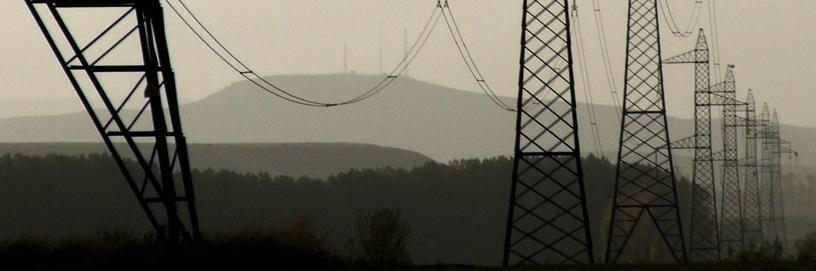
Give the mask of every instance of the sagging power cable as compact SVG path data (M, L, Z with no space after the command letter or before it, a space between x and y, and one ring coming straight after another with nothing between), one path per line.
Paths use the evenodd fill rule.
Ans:
M594 19L597 37L597 39L601 48L602 59L607 81L613 104L616 110L617 121L621 123L621 105L618 93L616 89L617 85L612 67L610 54L609 51L603 18L600 5L599 0L593 0Z
M182 0L176 0L181 8L179 8L169 0L165 1L173 12L196 37L213 53L224 63L237 73L261 89L286 101L305 106L316 107L332 107L357 103L372 97L388 87L400 76L404 73L417 56L427 42L442 16L441 8L436 6L425 24L421 33L408 52L395 68L374 86L364 91L360 95L348 100L333 103L317 101L304 98L280 87L261 76L242 61L217 38L204 24L186 3Z
M703 0L695 0L695 7L691 17L688 23L684 29L681 29L673 12L670 5L667 0L663 0L658 2L660 6L666 20L669 28L673 35L677 37L684 38L688 37L693 34L697 27L700 19L703 8Z
M513 107L505 103L495 92L485 79L466 43L464 39L459 26L450 7L450 3L446 0L443 5L439 0L437 4L442 10L442 15L444 18L449 31L458 50L470 73L473 77L479 87L488 97L492 102L502 109L508 111L513 112L517 111Z
M599 120L592 92L592 87L589 75L586 52L583 40L580 18L576 5L573 2L571 18L574 42L577 46L578 77L582 85L582 89L587 102L586 109L590 123L591 131L596 150L600 158L605 157L603 144L601 138L599 124ZM602 182L602 185L608 197L612 198L612 190L608 182ZM613 172L607 172L608 175Z
M713 50L711 51L714 69L714 74L716 79L721 81L721 67L720 58L721 60L720 50L719 31L717 18L717 10L716 1L709 0L709 6L708 11L711 36L711 40L713 43Z

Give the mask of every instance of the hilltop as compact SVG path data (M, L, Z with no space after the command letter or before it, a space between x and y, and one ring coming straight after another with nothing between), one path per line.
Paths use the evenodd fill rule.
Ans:
M512 154L516 115L497 109L483 94L440 86L408 78L399 78L392 86L373 98L362 103L345 107L327 108L307 108L286 103L254 87L247 81L236 82L218 93L183 106L184 125L189 141L197 143L324 143L341 142L373 144L416 151L442 162L458 158L483 157ZM98 136L84 112L57 116L20 117L0 120L0 142L99 142ZM268 77L280 86L305 97L320 100L341 100L352 97L376 83L380 76L356 75L286 75ZM597 105L604 153L615 155L619 133L618 109L611 106ZM803 155L801 163L812 165L816 163L816 145L808 144L816 133L816 129L783 125L782 132ZM579 104L582 147L585 152L598 149L592 143L588 118L584 117L586 104ZM669 117L672 136L674 140L689 135L693 129L692 120ZM714 120L714 134L719 132L720 121ZM515 103L513 98L503 98L510 104ZM677 154L690 157L690 152Z

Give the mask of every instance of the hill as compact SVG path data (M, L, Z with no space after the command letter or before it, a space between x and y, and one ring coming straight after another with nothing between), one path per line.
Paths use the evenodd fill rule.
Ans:
M391 87L369 100L352 106L332 108L306 108L286 103L253 87L247 82L238 82L209 97L184 105L182 109L185 128L190 141L201 143L345 142L375 144L417 151L441 162L464 157L488 157L512 153L514 134L515 115L498 109L479 93L453 89L407 78L399 78ZM20 117L0 120L0 142L96 142L99 138L84 112L57 116ZM269 77L282 87L305 97L321 100L344 100L375 84L381 77L358 75L290 75ZM605 153L615 154L619 133L618 109L610 106L597 106L602 141ZM816 129L783 125L782 132L803 155L802 163L816 165L816 146L809 143L816 134ZM692 120L670 117L670 127L673 139L678 139L690 135L693 128ZM581 116L582 146L586 152L598 149L592 143L588 118ZM586 104L579 104L579 114L584 115ZM713 121L715 134L719 129L720 121ZM514 102L512 98L505 98L509 104Z
M266 172L274 175L305 176L316 178L323 178L353 169L372 169L389 167L410 169L434 161L419 153L399 149L366 144L334 143L228 144L192 144L188 145L191 156L191 164L193 168L200 169L231 170L240 173L255 173ZM49 154L58 154L72 156L107 153L105 146L100 143L0 143L0 155L9 154L21 154L35 156L41 156Z

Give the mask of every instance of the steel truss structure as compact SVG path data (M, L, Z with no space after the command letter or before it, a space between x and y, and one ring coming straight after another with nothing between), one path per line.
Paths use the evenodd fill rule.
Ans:
M744 104L736 99L736 83L734 73L734 66L730 65L728 68L723 82L713 87L712 92L716 101L716 105L722 108L723 122L723 149L721 189L722 195L720 228L721 256L728 258L733 257L744 249L743 228L742 195L739 175L738 138L738 130L742 125L739 120L737 113Z
M162 8L159 0L26 0L27 5L73 87L116 163L123 173L126 181L145 213L159 240L171 244L194 242L200 237L186 142L182 129L176 86L167 45ZM119 13L107 23L87 24L87 18L105 21L100 14ZM83 33L96 33L86 37ZM101 9L110 13L100 13ZM81 32L72 30L83 28Z
M517 118L514 166L509 210L506 231L503 265L538 265L553 264L594 263L593 245L589 225L578 134L570 27L570 19L567 0L524 0L524 7Z
M778 115L775 109L770 119L766 106L763 110L762 117L767 123L763 138L763 163L764 175L768 184L768 204L767 209L768 213L766 219L762 225L766 227L763 232L767 242L774 242L778 241L783 244L787 244L787 234L786 230L783 189L781 177L781 171L782 155L787 153L790 154L795 153L789 148L784 148L784 143L780 135L780 127Z
M762 190L759 181L759 175L757 157L757 152L760 124L757 119L756 112L756 103L753 93L750 89L746 99L745 118L743 122L745 129L744 139L745 147L745 157L741 166L744 170L743 179L744 193L743 218L743 236L746 248L756 248L762 241L762 206L763 204L761 194Z
M678 262L687 262L686 247L679 209L671 146L669 137L665 103L657 0L628 0L628 15L627 54L623 112L613 206L607 241L606 263L618 262L628 242L644 215L653 222L674 260Z
M692 192L691 197L691 217L689 253L690 260L694 262L708 262L720 260L720 244L713 158L712 153L712 136L711 119L712 97L710 82L710 53L704 31L700 28L695 49L689 52L664 60L664 64L693 64L695 72L694 110L695 124L694 135L671 143L672 149L689 149L694 151Z
M773 185L771 173L771 165L773 153L772 147L773 143L771 129L771 115L767 103L764 105L759 117L759 122L763 127L759 132L758 138L762 148L760 166L760 187L763 192L760 195L760 201L764 203L761 212L762 216L761 219L763 227L763 240L766 242L772 242L776 240L777 236L776 226L774 221L776 209L774 203L774 192L775 185Z

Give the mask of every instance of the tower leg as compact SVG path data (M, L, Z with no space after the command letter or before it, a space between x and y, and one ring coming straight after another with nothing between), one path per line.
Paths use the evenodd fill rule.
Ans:
M607 242L606 263L615 263L619 261L638 224L645 212L656 227L670 254L678 262L687 262L684 237L677 198L677 193L669 135L664 96L661 52L657 0L629 0L627 54L623 111L614 198Z
M569 19L567 0L524 0L524 7L522 45L520 71L514 166L509 211L505 238L504 265L529 265L594 263L594 254L589 225L578 134Z
M83 1L61 0L26 0L26 3L100 135L160 240L171 244L190 243L199 239L199 230L185 137L182 130L176 87L165 35L163 12L159 0L93 0ZM122 15L109 22L100 23L96 29L83 29L83 32L97 33L92 38L84 39L74 33L76 18L91 16L101 10Z

